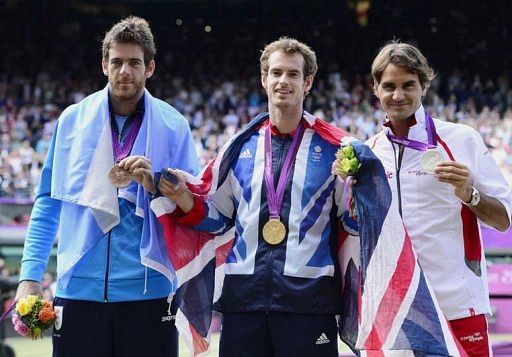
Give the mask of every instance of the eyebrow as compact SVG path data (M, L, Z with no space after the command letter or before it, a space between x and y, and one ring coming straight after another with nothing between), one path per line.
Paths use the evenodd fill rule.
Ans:
M384 81L386 82L382 82L381 85L383 86L396 85L396 83L391 81ZM415 84L415 80L410 80L405 82L401 85L406 85Z
M296 69L290 69L279 67L269 68L269 72L276 71L286 72L295 73L301 73L301 71Z
M113 57L109 59L111 60L110 61L114 60L118 60L125 61L123 60L130 61L138 61L143 62L143 60L139 58L133 58L123 59L119 57Z

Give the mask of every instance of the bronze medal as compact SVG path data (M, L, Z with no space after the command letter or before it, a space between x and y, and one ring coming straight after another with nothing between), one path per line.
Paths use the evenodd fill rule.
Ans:
M116 165L111 168L109 172L108 177L109 180L112 185L118 188L123 188L129 185L132 179L130 172L127 171L121 168L117 165Z
M278 219L274 218L270 218L268 222L263 226L262 234L265 241L272 245L276 245L280 243L285 239L286 233L286 229L283 223Z

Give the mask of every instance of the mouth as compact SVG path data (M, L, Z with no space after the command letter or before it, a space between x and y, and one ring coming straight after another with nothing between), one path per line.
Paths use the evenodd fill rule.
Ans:
M402 108L407 106L409 104L407 103L391 103L390 105L391 107Z
M275 92L279 94L286 95L291 94L292 92L291 90L281 89L277 89Z

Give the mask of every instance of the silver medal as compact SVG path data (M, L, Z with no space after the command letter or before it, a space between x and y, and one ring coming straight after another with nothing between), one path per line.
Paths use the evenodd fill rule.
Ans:
M431 150L426 150L423 154L420 160L420 164L422 171L423 171L429 174L434 174L434 170L440 162L445 161L445 159L442 153L436 150L430 149Z

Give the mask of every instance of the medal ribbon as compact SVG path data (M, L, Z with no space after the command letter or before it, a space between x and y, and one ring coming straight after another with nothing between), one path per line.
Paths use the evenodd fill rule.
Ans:
M429 149L433 149L437 147L437 143L435 127L433 120L429 113L425 112L425 118L426 128L428 139L428 144L423 142L418 141L393 135L389 132L386 134L389 140L395 143L420 151L425 151Z
M285 186L291 170L292 164L296 156L301 138L304 132L304 127L301 121L293 136L293 140L289 149L278 180L277 191L274 186L272 167L272 155L270 125L265 129L265 172L264 176L265 180L268 206L270 214L270 218L278 218L280 214L280 211L284 196Z
M15 308L16 306L17 300L15 301L13 301L10 305L4 312L0 317L0 322L1 322L6 319Z
M143 114L139 113L135 115L133 122L125 139L123 143L120 143L114 128L113 126L115 125L114 121L111 121L111 133L113 146L114 156L115 163L117 163L126 157L130 153L138 133L142 123L142 115Z

